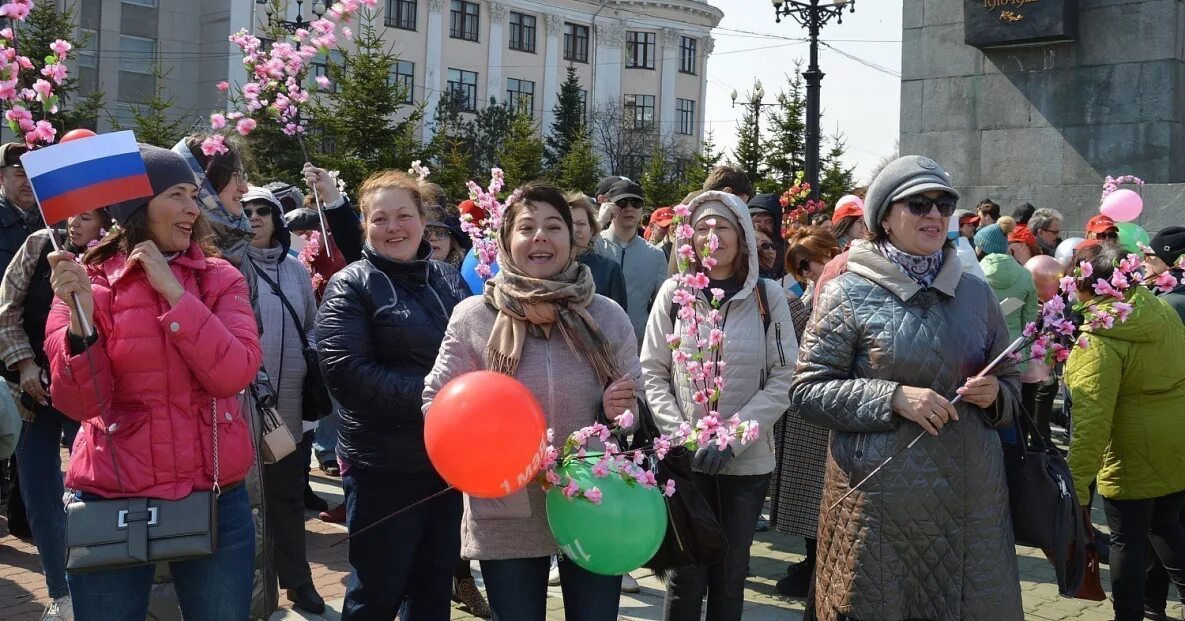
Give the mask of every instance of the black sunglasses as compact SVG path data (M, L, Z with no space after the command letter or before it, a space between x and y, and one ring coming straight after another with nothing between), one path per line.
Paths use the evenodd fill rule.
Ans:
M771 242L764 242L758 245L759 250L764 251L770 251L775 249L775 245Z
M1096 239L1107 240L1119 240L1119 232L1103 232L1101 233L1096 233L1095 236Z
M267 217L273 214L273 207L269 205L263 205L253 208L244 206L243 209L244 214L249 218L256 214L257 214L261 217Z
M955 211L957 204L957 199L949 195L944 195L937 198L930 198L923 195L915 195L907 198L904 202L912 214L919 217L925 216L929 214L932 207L937 207L939 212L942 217L950 217Z

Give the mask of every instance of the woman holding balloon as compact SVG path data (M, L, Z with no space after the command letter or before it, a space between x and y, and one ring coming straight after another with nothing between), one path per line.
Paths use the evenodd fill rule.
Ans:
M498 237L498 259L502 270L485 285L484 294L458 303L424 392L424 410L428 418L453 416L443 394L450 381L472 371L487 370L509 375L527 388L538 403L558 445L569 434L605 418L612 420L628 410L637 412L636 382L640 375L636 343L629 317L618 305L594 292L595 285L589 267L575 261L572 211L560 190L546 184L524 186L520 199L506 207ZM541 621L545 618L550 557L561 552L547 524L544 490L530 481L531 471L501 488L510 494L493 499L467 495L461 532L463 557L479 560L494 620ZM566 558L559 562L566 618L572 621L609 621L617 619L621 577L596 574ZM469 462L474 452L499 451L515 437L527 433L526 427L514 421L529 407L491 397L486 415L506 422L497 428L505 437L490 436L485 444L476 446L443 440L439 446L428 445L438 469L454 471ZM606 493L603 504L616 501ZM439 395L440 409L431 409Z
M370 176L359 188L359 200L366 231L363 258L334 275L326 289L316 326L321 367L331 395L341 404L338 453L346 500L346 522L351 534L349 556L352 569L341 617L346 621L391 620L406 600L406 621L448 620L453 572L459 552L461 500L434 471L425 450L421 401L425 377L437 355L453 307L468 295L455 267L429 259L432 247L423 239L427 218L418 180L401 172L387 171ZM359 536L358 532L423 499L431 499Z

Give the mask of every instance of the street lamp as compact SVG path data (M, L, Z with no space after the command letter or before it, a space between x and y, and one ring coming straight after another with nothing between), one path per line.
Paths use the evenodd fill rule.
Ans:
M824 76L818 65L818 40L821 29L833 18L842 25L842 14L845 8L854 14L855 8L855 0L832 0L828 3L817 0L771 0L774 8L777 23L781 22L781 17L791 17L809 31L810 57L807 71L803 73L807 86L807 129L805 165L806 169L806 179L811 187L811 197L818 200L819 194L820 108L820 95L821 81Z
M763 103L765 92L760 79L755 80L753 89L748 96L748 102L740 102L740 105L752 108L754 120L754 129L755 143L760 149L760 111L762 107L770 107L782 105L779 103ZM738 93L734 88L731 93L732 106L735 108L738 104ZM752 175L756 174L756 170L745 171Z
M306 29L310 26L311 22L303 20L303 0L296 0L296 19L291 21L277 18L276 13L276 7L274 2L270 2L266 5L265 12L267 16L269 24L283 28L290 34L294 34L301 29ZM313 3L312 9L315 16L319 19L326 12L326 5L320 0Z

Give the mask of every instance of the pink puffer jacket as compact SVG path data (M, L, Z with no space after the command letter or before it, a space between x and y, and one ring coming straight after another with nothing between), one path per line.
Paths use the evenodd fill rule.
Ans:
M97 266L88 266L94 290L94 317L99 339L86 354L71 356L67 337L69 310L60 300L55 303L48 321L45 346L51 369L51 394L54 407L81 423L65 485L108 498L139 496L168 499L183 498L195 489L210 489L213 477L212 421L217 419L220 483L223 487L244 479L255 455L248 425L239 411L239 394L254 378L262 359L257 327L242 274L222 259L206 258L196 244L171 262L172 271L187 291L173 308L151 287L142 268L126 266L126 255L118 255Z

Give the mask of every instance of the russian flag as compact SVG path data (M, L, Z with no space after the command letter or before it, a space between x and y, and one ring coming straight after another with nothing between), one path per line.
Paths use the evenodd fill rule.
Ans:
M124 201L153 195L153 190L133 132L122 131L74 140L27 152L20 158L40 207L45 222L52 225L75 215Z

